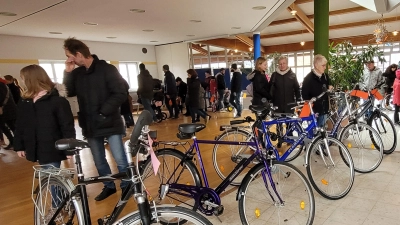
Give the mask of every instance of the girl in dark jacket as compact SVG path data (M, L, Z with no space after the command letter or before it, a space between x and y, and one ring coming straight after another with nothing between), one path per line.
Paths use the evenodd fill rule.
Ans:
M187 70L188 77L187 82L188 95L186 96L188 105L190 107L190 111L192 119L192 123L196 123L196 114L201 116L205 121L207 123L210 117L206 115L204 111L200 111L199 109L200 103L199 99L200 97L199 95L201 83L199 79L198 78L197 72L193 69L188 69L190 70Z
M251 81L253 85L253 94L252 105L261 105L263 104L262 100L263 98L266 100L271 100L271 97L269 91L269 86L268 81L265 75L265 72L267 68L267 62L265 58L261 57L258 57L255 63L255 70L247 76L247 79Z
M50 164L59 168L62 160L66 159L66 155L64 151L55 150L55 142L60 139L65 138L75 138L74 120L69 103L65 98L59 95L66 96L65 86L61 85L56 85L52 82L43 68L37 65L31 65L21 69L21 80L25 83L26 89L22 94L22 98L18 105L17 112L16 128L14 142L14 149L20 157L24 157L28 160L34 162L39 162L39 164Z
M393 64L389 66L382 75L382 76L386 78L386 86L387 86L385 91L387 95L390 95L393 91L393 87L394 81L396 77L396 74L395 74L398 67L396 64ZM387 98L385 103L387 108L391 107L389 104L389 98Z

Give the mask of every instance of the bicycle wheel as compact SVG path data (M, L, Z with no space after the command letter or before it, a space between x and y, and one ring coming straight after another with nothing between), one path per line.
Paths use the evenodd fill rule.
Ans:
M387 110L390 111L394 111L394 107L392 106L393 104L393 97L392 99L393 95L391 94L385 94L385 97L382 102L382 106ZM387 103L389 104L386 104Z
M162 112L162 120L166 120L167 118L167 114L164 112Z
M244 158L248 158L254 153L255 149L254 147L242 145L237 145L215 144L213 150L212 158L213 162L213 165L219 177L223 180L231 173L239 162ZM252 133L248 131L244 130L236 129L231 129L220 134L215 140L218 141L225 141L246 142L251 141ZM243 170L231 183L231 185L238 186L253 164L251 163L248 167ZM258 161L253 162L258 164Z
M177 206L173 207L169 206L159 206L161 207L151 208L152 219L153 223L151 224L169 224L202 225L211 225L213 224L200 214L188 209L181 207ZM140 213L136 211L122 218L113 224L135 225L138 224L138 225L142 224ZM160 222L157 223L157 217ZM179 221L185 221L181 223Z
M306 156L307 172L310 181L315 190L324 197L328 199L334 200L342 198L348 194L354 182L354 165L350 154L346 147L337 139L329 137L326 138L329 145L329 149L326 149L324 139L320 136L314 139L307 150ZM328 151L330 152L334 165L333 165L328 155ZM320 151L324 152L321 155Z
M372 116L368 119L367 124L376 130L380 135L383 142L384 149L383 152L384 154L388 154L392 153L395 149L397 145L397 136L394 124L390 118L385 113L379 112L381 113L373 113ZM377 145L376 143L373 144Z
M185 206L195 210L198 208L198 203L193 200L192 198L172 192L168 193L164 199L160 199L159 190L162 184L172 184L174 183L191 185L201 187L202 185L200 175L196 167L192 161L188 160L183 161L185 154L175 149L165 148L166 149L161 149L155 152L156 155L161 164L160 165L157 175L154 174L150 156L142 167L142 176L143 182L150 194L158 193L153 197L157 204L171 204Z
M367 173L372 171L376 169L381 164L383 157L383 145L382 140L378 133L370 126L364 123L358 122L356 123L352 123L346 126L340 134L339 139L348 149L350 153L353 160L354 166L355 171L362 173Z
M272 225L276 224L307 225L313 223L315 212L315 204L313 192L311 186L301 171L294 166L286 162L278 161L272 161L270 167L271 177L277 191L283 203L281 204L272 187L264 163L261 163L254 167L245 177L238 193L239 205L239 212L242 224L267 224Z
M47 224L53 216L62 201L69 196L72 191L72 187L69 186L64 182L55 177L48 178L44 178L40 183L41 187L37 186L37 191L35 199L34 214L34 225L42 225ZM80 205L74 205L72 201L68 200L54 220L54 225L63 224L80 224L76 215L76 208L81 207L80 203L76 203Z

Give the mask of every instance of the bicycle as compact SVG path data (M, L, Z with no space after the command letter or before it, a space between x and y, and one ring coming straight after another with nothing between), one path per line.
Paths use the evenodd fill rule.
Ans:
M259 161L245 176L241 186L237 193L240 217L242 224L249 224L254 222L276 224L286 222L292 224L312 224L315 212L314 196L310 184L300 170L288 163L267 159L267 155L260 149L258 140L254 138L251 142L200 140L194 135L204 129L206 125L200 124L180 124L178 138L182 140L193 139L193 144L184 152L171 148L160 149L155 153L161 163L159 175L155 176L147 176L152 171L151 160L147 159L142 165L142 171L145 183L155 185L156 183L159 190L158 203L179 204L201 212L209 216L213 215L217 216L222 214L224 210L220 196L233 180L255 160ZM238 158L238 163L234 170L214 189L210 188L201 155L199 144L218 144L252 146L256 150L247 158ZM193 160L196 154L201 171L201 176ZM267 113L269 107L261 107L256 109L261 113ZM171 143L171 145L180 145L177 143ZM258 129L254 125L253 130Z
M149 149L147 138L148 126L152 120L151 114L147 111L143 111L140 115L130 138L129 147L125 149L129 165L127 173L121 173L103 177L91 177L85 178L82 169L80 154L80 150L89 147L88 143L74 139L63 139L56 142L56 148L59 150L70 151L74 153L76 167L78 178L78 184L74 185L72 179L74 173L72 169L63 169L45 166L35 166L34 180L33 184L32 197L35 205L34 214L35 219L34 224L39 225L45 225L64 224L71 225L76 223L82 225L91 225L91 221L86 189L87 184L111 181L118 179L127 179L131 180L127 187L123 190L122 195L110 215L104 217L97 220L99 225L105 225L112 224L116 225L151 224L178 224L181 222L187 224L196 224L211 225L211 223L201 215L195 212L182 207L160 206L154 204L151 208L147 196L148 193L143 191L141 177L137 174L138 169L132 159L138 152L148 151ZM139 210L128 214L120 219L118 217L132 195L135 199ZM35 188L35 177L39 178L39 185Z

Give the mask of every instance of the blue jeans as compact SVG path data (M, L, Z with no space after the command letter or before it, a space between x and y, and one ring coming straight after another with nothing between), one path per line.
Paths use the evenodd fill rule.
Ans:
M237 112L237 116L241 116L242 111L242 107L240 103L240 100L241 92L233 92L232 94L231 92L230 98L230 102L235 109L236 107ZM235 93L235 97L234 95Z
M219 110L220 110L224 108L224 104L223 100L224 98L225 90L218 90L218 98Z
M106 158L105 152L104 141L104 137L95 137L93 138L87 138L91 151L99 176L103 176L112 175L111 170ZM108 136L107 137L111 152L116 162L117 166L119 172L126 172L128 165L121 134L114 135ZM113 181L104 182L105 187L115 189L115 185ZM129 181L121 181L121 186L120 184L121 189L128 185Z
M147 110L151 113L153 117L153 121L157 121L157 118L154 111L151 106L151 101L150 99L142 98L141 97L142 104L145 110Z
M326 122L327 118L327 114L319 114L317 118L317 126L319 127L323 127L324 129Z
M57 208L64 198L66 195L65 189L64 191L63 188L59 186L50 186L51 198L51 203L53 208ZM57 161L59 162L55 162L47 163L43 164L39 162L43 169L49 169L53 166L60 169L61 161Z

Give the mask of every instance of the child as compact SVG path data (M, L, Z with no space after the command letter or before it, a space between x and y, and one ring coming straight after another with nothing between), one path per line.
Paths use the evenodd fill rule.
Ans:
M395 107L394 118L394 122L396 125L400 125L399 118L400 100L400 69L399 69L397 70L396 71L396 77L393 86L393 103Z
M18 154L19 157L23 157L32 162L39 162L40 165L50 165L59 168L62 160L66 160L66 155L64 151L55 150L55 142L60 139L65 138L75 138L74 118L68 101L62 96L66 96L65 86L53 83L43 68L37 65L30 65L21 70L21 78L26 88L22 94L22 98L18 104L16 126L14 142L14 149Z

